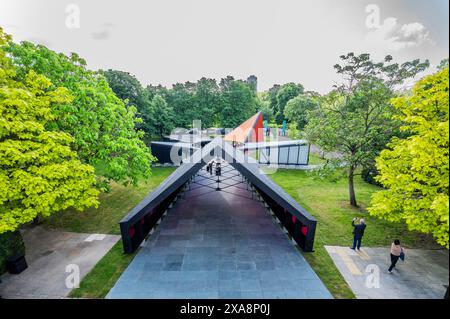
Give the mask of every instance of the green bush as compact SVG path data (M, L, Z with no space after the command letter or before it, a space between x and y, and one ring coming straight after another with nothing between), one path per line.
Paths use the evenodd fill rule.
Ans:
M362 168L361 175L363 180L370 184L378 186L383 186L374 178L378 175L378 171L375 165L376 164L368 164Z
M6 269L6 258L14 254L21 253L25 253L25 247L21 233L18 231L13 232L8 232L0 234L0 274L4 273Z

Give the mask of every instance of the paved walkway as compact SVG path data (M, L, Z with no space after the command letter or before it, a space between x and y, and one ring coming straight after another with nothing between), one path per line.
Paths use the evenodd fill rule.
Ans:
M220 186L222 190L216 191L217 184L214 177L202 170L189 191L185 192L184 199L178 200L133 260L109 293L107 298L333 298L321 281L293 244L260 202L247 189L237 171L226 165Z
M2 283L0 283L0 295L4 298L25 298L30 299L63 298L67 296L72 289L66 287L66 278L72 273L66 272L67 265L78 265L80 273L80 279L84 277L95 265L112 247L120 238L120 236L112 235L88 234L54 231L48 231L41 227L35 227L27 230L23 233L26 249L26 259L29 267L20 274L15 275L5 274L1 277Z
M447 250L432 250L406 249L406 258L404 262L399 260L396 267L390 275L387 270L390 264L390 248L362 248L360 252L354 251L347 247L331 246L324 246L357 298L366 299L442 299L445 293L444 285L448 285L449 279L449 255Z

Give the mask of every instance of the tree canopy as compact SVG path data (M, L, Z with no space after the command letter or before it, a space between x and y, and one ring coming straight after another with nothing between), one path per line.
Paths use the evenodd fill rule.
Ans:
M0 173L0 233L16 230L19 226L32 220L38 216L48 216L53 213L71 207L81 210L97 204L98 191L95 187L96 180L93 167L82 163L77 157L77 153L70 148L74 141L69 134L58 130L48 129L48 124L56 119L51 109L57 106L71 103L73 98L66 88L54 87L48 79L31 70L22 76L18 82L16 70L4 50L10 39L0 27L0 164L1 168Z
M157 135L168 134L172 128L178 127L187 128L192 126L193 120L200 120L204 128L208 127L219 126L227 128L232 128L237 126L255 113L261 104L254 89L251 85L244 81L229 76L222 79L219 83L214 79L202 78L196 82L177 83L171 88L150 85L143 89L142 97L139 101L140 105L138 109L143 122L140 127L149 135ZM165 120L164 125L159 121L162 116ZM156 105L153 100L156 96L159 96ZM163 106L163 110L158 109ZM165 101L163 104L161 99Z
M307 95L298 95L287 102L284 112L286 118L290 121L296 123L296 128L303 130L307 123L307 116L308 112L314 110L318 107L318 103L317 99L312 98Z
M302 85L294 83L289 83L282 85L276 93L276 110L275 115L277 124L281 124L285 118L285 108L288 101L294 98L299 95L304 93L304 89Z
M257 111L258 103L255 93L252 87L241 81L237 81L232 79L228 81L222 81L220 85L221 89L221 98L220 107L218 110L219 121L222 127L227 128L233 128L238 126L253 115Z
M404 221L409 229L426 233L432 233L438 243L449 248L449 70L447 66L440 71L421 80L414 86L412 95L401 96L392 100L393 105L400 111L399 119L403 122L401 129L411 135L406 138L395 138L388 144L388 148L382 151L376 161L379 172L377 179L386 189L373 194L371 205L368 209L371 215L377 216L395 222Z
M130 182L137 183L138 180L149 176L151 171L150 164L153 158L142 140L143 132L135 130L135 123L141 121L136 116L136 108L132 106L126 107L123 101L114 94L104 76L86 68L86 62L73 52L70 56L55 52L41 45L35 45L29 42L18 44L11 42L6 49L12 57L13 63L17 70L17 77L23 81L28 73L32 71L45 76L51 81L52 88L59 87L64 87L68 89L73 99L70 103L55 104L50 107L56 119L46 125L52 130L59 130L69 134L74 138L73 147L82 162L93 165L99 178L99 184L105 187L110 180L118 181L126 184Z
M416 60L399 65L395 63L391 63L392 57L388 55L383 62L373 62L368 54L357 55L350 53L340 57L343 63L335 65L336 71L343 76L344 82L321 100L319 108L309 113L307 125L305 129L306 135L310 141L317 144L325 151L336 151L342 154L342 159L338 167L344 166L348 168L349 200L351 205L357 206L353 180L357 168L367 162L373 160L382 148L398 130L399 122L393 116L396 112L389 100L395 95L395 87L403 83L405 79L413 77L428 66L428 61L423 62Z
M162 96L157 94L153 98L151 102L151 107L152 117L154 120L153 129L155 134L161 136L165 134L169 134L173 128L173 110L167 103Z

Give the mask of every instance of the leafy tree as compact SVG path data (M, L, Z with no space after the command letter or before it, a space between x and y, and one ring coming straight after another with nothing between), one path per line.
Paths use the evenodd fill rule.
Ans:
M20 225L31 221L38 216L48 216L55 212L71 207L81 210L87 207L97 205L98 192L95 187L95 176L93 167L82 163L77 159L77 155L70 146L74 139L68 134L60 131L46 129L47 124L55 120L51 110L54 105L71 103L72 98L68 90L60 87L53 89L50 81L43 76L30 71L23 77L23 81L17 81L16 71L4 50L5 46L10 40L0 27L0 168L0 233L17 230Z
M133 106L136 107L136 111L135 116L140 119L135 121L135 126L137 130L143 130L147 136L151 135L149 129L152 125L152 120L149 116L149 105L151 101L147 92L136 78L136 77L127 72L109 69L105 71L100 69L100 72L106 79L110 87L113 91L115 95L123 101L127 107Z
M220 96L219 87L214 79L201 78L196 84L194 96L193 100L194 104L194 116L193 120L201 120L202 124L202 127L212 127L217 121L216 113L219 108L221 104Z
M56 53L41 45L34 45L28 42L23 42L19 45L11 42L7 49L17 69L17 77L23 80L28 73L32 70L49 78L52 83L52 88L61 86L67 88L74 98L72 102L52 105L52 112L55 116L55 120L47 124L50 129L64 131L74 137L73 147L82 161L90 164L97 168L96 172L99 177L99 185L106 187L109 180L119 181L125 183L131 182L135 183L141 178L148 177L151 171L150 164L153 159L148 149L141 139L145 133L135 130L136 116L136 108L132 106L126 108L124 103L114 94L104 76L96 72L91 71L86 68L86 62L73 52L70 56Z
M254 114L256 113L257 105L256 95L251 86L241 81L228 79L227 81L221 81L221 107L218 111L219 121L224 128L233 128L239 125Z
M173 110L174 114L177 114L174 117L174 126L181 128L187 128L192 126L192 122L195 118L194 98L195 88L195 84L188 82L186 84L178 83L173 85L172 89L167 91L166 98L167 103Z
M286 105L288 101L297 96L304 93L304 89L302 85L293 83L288 83L281 86L276 95L276 123L281 124L285 118L284 110Z
M266 120L269 122L271 121L273 114L272 108L270 106L270 97L268 92L259 92L257 95L257 100L258 110L262 112L263 114L264 120Z
M162 136L165 134L169 134L173 128L173 118L172 120L173 113L173 109L169 106L161 95L155 95L151 102L151 106L153 114L153 118L155 119L154 128L156 135Z
M383 150L376 161L380 173L377 179L387 189L374 193L369 210L370 214L395 222L404 221L411 230L432 234L440 245L449 247L449 71L448 66L435 74L424 78L414 86L412 95L395 98L392 102L400 112L400 117L403 124L401 129L408 132L410 136L402 139L394 138L388 145L388 149Z
M395 63L391 63L392 57L387 55L384 62L374 63L368 54L355 55L351 53L341 57L344 65L335 65L336 71L344 77L344 83L322 99L318 109L310 113L305 131L307 136L310 141L317 144L325 151L336 151L342 153L342 162L340 166L347 166L350 205L357 206L354 184L354 178L357 168L374 159L379 152L398 130L399 121L394 119L395 110L389 101L395 94L394 89L403 83L405 79L411 78L428 67L428 61L422 62L416 60L399 65Z
M282 86L278 84L274 84L267 92L269 104L272 111L271 112L274 116L277 112L277 94L281 87Z
M289 136L290 138L295 140L300 139L302 135L300 130L298 130L297 124L296 122L292 122L288 124Z
M445 59L443 59L440 63L437 68L438 70L442 70L449 67L449 59L447 58Z
M136 107L139 113L142 104L145 100L142 86L136 77L127 72L109 69L109 70L99 72L104 75L110 87L116 95L118 97L123 100L127 100L127 105L132 105Z
M298 129L303 130L303 129L307 123L307 113L317 108L318 108L318 104L317 100L305 95L299 95L295 97L287 102L284 113L286 118L290 121L296 123Z

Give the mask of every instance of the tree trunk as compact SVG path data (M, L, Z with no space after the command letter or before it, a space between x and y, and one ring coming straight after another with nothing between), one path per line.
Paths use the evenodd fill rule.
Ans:
M354 167L352 166L350 166L348 176L349 195L350 201L350 205L357 207L357 203L356 198L354 187Z

